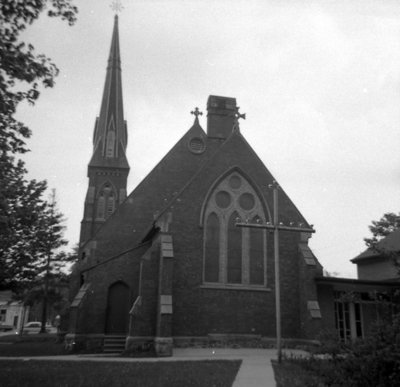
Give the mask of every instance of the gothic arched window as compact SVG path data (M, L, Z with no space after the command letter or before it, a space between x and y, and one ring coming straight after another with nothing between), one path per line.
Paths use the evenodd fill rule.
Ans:
M228 239L227 248L227 283L242 283L242 230L235 226L239 215L236 211L231 214L228 223L228 230L227 235Z
M107 206L107 216L109 216L114 212L115 206L115 199L113 193L114 192L110 192L109 197L108 195Z
M96 218L99 219L104 219L105 217L105 197L103 192L101 192L98 198L97 203L97 209Z
M203 209L204 243L204 274L203 279L205 283L223 284L229 286L266 286L266 265L267 243L266 229L244 228L235 227L238 220L258 223L266 219L264 208L260 199L255 190L247 180L236 170L223 179L217 184L209 195Z
M109 130L107 135L106 148L106 157L110 158L114 157L115 147L115 133L113 130Z
M97 200L97 204L96 219L99 220L104 220L110 216L114 212L115 208L116 200L116 195L112 185L107 182L102 187L99 192Z
M206 225L205 244L205 251L204 255L205 263L205 267L204 278L206 282L219 282L219 242L220 226L218 217L215 213L211 213L208 217Z

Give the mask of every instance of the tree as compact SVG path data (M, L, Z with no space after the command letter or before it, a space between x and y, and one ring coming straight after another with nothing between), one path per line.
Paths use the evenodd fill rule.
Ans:
M47 275L59 273L72 258L69 254L56 251L67 243L63 236L63 215L57 210L54 190L49 201L43 199L43 193L45 186L41 186L39 190L33 187L31 196L26 195L27 191L23 190L23 195L17 197L13 211L15 215L12 222L4 233L0 243L0 258L4 270L0 273L1 287L13 290L17 294L21 294L43 282Z
M22 161L15 165L5 162L0 164L0 168L4 183L1 188L3 194L2 201L2 208L3 220L0 224L0 266L4 269L0 271L0 287L10 289L15 292L24 287L30 282L34 280L37 274L36 269L34 266L36 257L36 234L41 222L41 218L45 211L47 205L43 197L46 187L46 182L27 181L24 176L25 172Z
M20 33L33 23L46 8L49 17L60 17L71 25L76 21L77 8L72 5L70 0L1 0L0 5L0 229L1 235L13 221L12 202L15 201L15 196L21 196L21 190L31 191L36 188L39 197L45 183L33 181L29 182L24 178L26 171L24 164L21 160L16 159L15 155L27 152L25 141L31 134L29 128L14 117L18 104L24 100L33 105L39 96L39 87L54 87L54 79L59 70L51 60L42 54L36 54L32 45L19 40ZM20 182L16 188L15 181Z
M24 140L31 135L29 128L15 119L14 114L19 103L25 101L33 105L40 95L39 87L53 87L55 78L59 71L55 64L43 54L35 54L34 47L19 40L19 34L36 20L44 10L48 7L47 15L51 17L59 17L72 25L76 20L77 8L72 5L70 0L2 0L0 4L0 137L0 152L5 153L22 153L27 151Z
M0 268L0 287L11 289L18 292L27 285L33 283L39 275L40 261L43 257L44 241L53 238L60 217L56 216L50 232L47 228L52 205L42 198L47 186L45 181L27 180L26 175L27 171L24 162L15 156L27 152L25 140L31 136L29 128L14 117L18 104L23 101L34 104L39 96L41 87L52 87L59 70L44 54L36 54L32 45L19 40L20 33L35 21L46 8L49 17L59 17L72 25L76 20L77 8L72 5L70 0L1 0L0 5Z
M389 213L385 213L381 219L377 221L372 221L372 225L368 226L372 234L372 238L364 238L366 245L370 248L376 248L376 244L382 239L387 236L392 232L400 227L400 213L396 214L391 212Z

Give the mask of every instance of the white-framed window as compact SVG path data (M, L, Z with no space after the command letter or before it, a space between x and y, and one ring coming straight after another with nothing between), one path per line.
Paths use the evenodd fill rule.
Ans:
M359 293L354 297L348 298L344 292L336 291L334 293L335 328L338 332L340 340L344 342L348 342L363 337L363 326L362 305L359 298Z
M203 222L204 233L203 244L204 257L203 268L203 284L216 284L230 286L253 286L266 287L267 238L266 229L248 228L240 228L235 225L239 221L248 221L254 223L262 222L266 217L263 205L256 191L245 177L239 171L234 171L219 182L208 196L204 207Z

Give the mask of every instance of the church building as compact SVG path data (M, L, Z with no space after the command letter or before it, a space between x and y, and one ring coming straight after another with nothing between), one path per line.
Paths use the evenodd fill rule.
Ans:
M263 343L274 342L276 335L276 297L274 233L267 227L246 227L246 225L283 225L279 233L279 258L282 337L286 340L313 340L324 325L317 288L329 289L323 294L330 325L334 326L333 307L328 284L315 280L322 277L322 267L308 246L311 227L281 187L277 210L279 218L274 220L274 195L271 187L275 179L241 133L239 126L240 112L235 98L210 95L207 101L207 126L203 129L199 121L200 110L193 109L194 122L176 144L132 192L127 195L126 188L130 168L127 159L128 127L124 118L118 26L116 15L100 113L94 125L93 153L88 166L88 185L81 228L79 258L71 288L70 326L66 339L68 346L96 350L111 350L119 345L127 351L139 351L151 348L160 356L170 356L174 346L195 344L226 343L238 341ZM296 225L297 232L291 232L290 225Z

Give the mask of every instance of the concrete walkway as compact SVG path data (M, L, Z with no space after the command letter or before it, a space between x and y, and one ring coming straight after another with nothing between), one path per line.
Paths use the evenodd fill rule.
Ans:
M33 360L51 360L58 361L62 360L75 361L100 361L133 362L144 362L167 361L210 360L214 359L227 360L242 360L242 364L232 387L275 387L276 385L273 368L270 361L277 358L275 349L260 349L242 348L238 349L226 348L174 348L174 353L172 357L160 358L131 358L100 354L96 355L71 355L47 357L0 357L0 360L6 359ZM285 354L305 355L305 351L293 350L284 350Z

